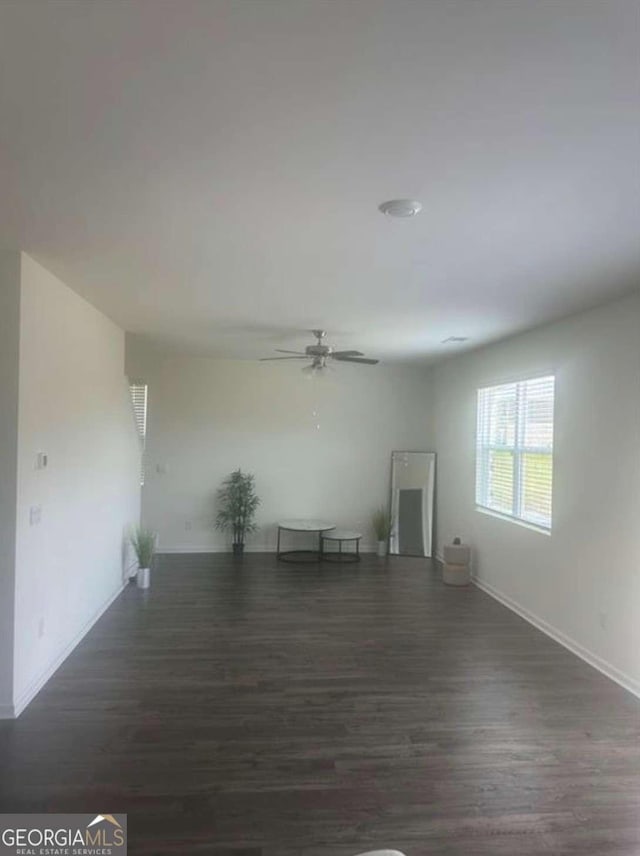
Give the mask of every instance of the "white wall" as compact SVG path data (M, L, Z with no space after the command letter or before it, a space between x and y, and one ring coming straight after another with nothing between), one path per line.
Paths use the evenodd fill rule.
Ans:
M640 296L635 296L441 364L434 369L436 420L438 531L439 550L457 534L473 544L476 572L483 584L636 692L640 692ZM553 529L549 536L474 510L476 388L549 371L556 375Z
M127 374L149 383L149 411L146 483L143 489L143 521L159 533L161 550L206 550L229 549L228 537L214 529L215 493L223 478L238 467L255 474L257 491L262 499L258 520L262 528L248 543L252 549L274 549L276 520L289 517L323 517L363 531L370 546L374 540L369 528L369 516L375 507L388 501L392 449L432 449L432 411L426 374L412 369L339 365L329 377L308 379L300 372L300 364L216 360L179 356L150 348L134 335L127 337Z
M18 253L0 253L0 717L11 715L13 707L13 635L16 506L18 386L20 286L20 258Z
M125 528L139 519L139 450L124 367L124 332L29 257L22 254L16 563L14 700L18 711L31 697L121 588L123 581L123 540ZM50 462L46 470L35 469L37 452L47 452ZM30 507L42 506L41 523L30 526Z

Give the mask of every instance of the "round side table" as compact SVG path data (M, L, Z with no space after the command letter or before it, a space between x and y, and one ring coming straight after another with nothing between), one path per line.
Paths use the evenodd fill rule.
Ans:
M277 536L277 559L281 561L296 562L313 562L320 560L322 547L322 536L324 532L335 529L335 524L327 521L312 519L293 519L279 522ZM281 531L303 532L318 535L318 544L317 549L293 550L281 550Z
M361 533L354 531L334 528L333 530L326 532L321 532L320 537L320 560L340 563L360 562L359 544L362 537ZM338 544L338 551L324 551L325 542L332 542ZM355 551L351 551L343 552L342 545L346 542L353 542L355 546Z

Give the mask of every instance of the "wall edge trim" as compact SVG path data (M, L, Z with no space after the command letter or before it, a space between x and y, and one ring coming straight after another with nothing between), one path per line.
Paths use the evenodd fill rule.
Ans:
M230 547L222 546L172 546L167 546L159 547L157 551L158 555L189 554L226 554L231 555L231 551ZM245 545L245 553L269 553L275 555L276 551L275 545ZM377 553L377 545L373 544L366 544L361 542L360 549L360 553Z
M561 645L589 665L636 697L640 698L640 683L608 662L580 644L567 635L519 604L514 600L487 582L476 576L472 576L472 582L475 586Z
M12 715L7 718L17 718L26 708L91 629L128 585L128 580L119 585L115 592L109 597L102 607L97 610L89 620L70 641L53 661L26 689L14 702ZM2 711L0 707L0 718L2 718Z

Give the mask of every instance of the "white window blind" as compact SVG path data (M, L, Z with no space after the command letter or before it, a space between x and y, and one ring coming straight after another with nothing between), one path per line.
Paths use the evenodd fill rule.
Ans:
M139 382L133 382L129 384L134 413L135 421L141 445L141 465L140 482L143 486L145 479L145 445L147 429L147 385Z
M476 505L546 529L551 529L552 514L553 431L554 411L554 376L545 376L478 390L476 469Z

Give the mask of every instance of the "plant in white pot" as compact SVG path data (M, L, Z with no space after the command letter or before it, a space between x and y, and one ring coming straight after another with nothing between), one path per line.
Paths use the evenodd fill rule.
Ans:
M231 531L233 539L233 555L242 555L244 548L245 537L256 530L255 516L260 500L254 490L254 475L243 473L239 468L227 477L218 491L218 502L219 506L216 521L216 528Z
M372 517L372 524L377 540L377 556L384 557L387 553L387 546L391 531L391 521L390 516L386 508L381 505L374 513Z
M156 534L151 530L138 525L133 531L130 537L131 543L136 556L138 565L137 578L136 576L138 588L144 589L148 588L150 584L150 571L155 553L156 547Z

